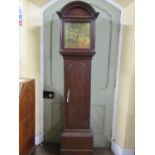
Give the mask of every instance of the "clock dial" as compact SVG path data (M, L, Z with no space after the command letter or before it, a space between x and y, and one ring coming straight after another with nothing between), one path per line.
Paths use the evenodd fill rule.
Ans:
M64 38L65 36L64 40L65 42L64 44L65 48L90 48L90 23L77 23L73 22L75 23L65 23L65 33Z

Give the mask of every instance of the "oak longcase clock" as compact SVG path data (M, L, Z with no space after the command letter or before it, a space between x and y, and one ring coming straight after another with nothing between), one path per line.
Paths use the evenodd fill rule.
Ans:
M93 136L90 129L90 102L91 80L91 61L92 57L95 53L95 21L98 15L98 13L94 10L92 6L84 2L80 1L76 1L69 3L62 8L60 12L57 12L61 20L61 25L60 36L61 40L60 49L60 53L64 59L64 87L65 109L65 128L61 136L61 155L93 155Z

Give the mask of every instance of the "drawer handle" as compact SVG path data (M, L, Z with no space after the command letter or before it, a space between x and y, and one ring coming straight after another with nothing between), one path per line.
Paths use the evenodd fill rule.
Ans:
M68 104L70 100L70 96L71 92L70 89L68 89L67 94L67 102Z

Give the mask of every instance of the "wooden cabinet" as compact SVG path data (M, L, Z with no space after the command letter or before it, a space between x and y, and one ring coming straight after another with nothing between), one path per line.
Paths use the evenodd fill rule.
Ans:
M22 79L21 78L19 85L19 154L22 155L28 155L28 154L34 145L35 143L35 82L34 80Z
M95 53L95 19L97 18L98 14L90 5L84 2L80 1L76 1L69 3L65 6L62 9L58 14L61 20L61 39L60 52L64 59L64 86L65 108L65 129L61 137L61 155L93 155L93 137L90 128L90 102L91 80L91 61L92 57Z

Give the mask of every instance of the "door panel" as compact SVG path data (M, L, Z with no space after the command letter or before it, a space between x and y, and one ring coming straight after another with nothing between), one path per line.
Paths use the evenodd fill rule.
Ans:
M96 53L92 59L91 88L91 119L90 124L93 132L94 138L94 146L99 147L109 147L110 145L112 129L112 120L113 112L115 83L117 60L118 49L119 29L120 11L115 8L106 2L102 0L84 0L85 2L89 2L95 9L100 14L96 21ZM55 13L67 3L71 0L65 0L61 1L50 7L44 12L44 90L53 90L55 94L54 99L50 100L46 99L44 101L44 116L45 140L52 141L59 141L60 134L63 129L64 116L63 109L64 102L63 87L64 82L63 75L64 66L63 65L63 59L59 52L60 39L59 35L60 21ZM75 65L70 72L71 76L78 76L75 70L81 67ZM81 69L82 74L88 74L84 70ZM80 121L77 117L77 122L75 122L74 127L76 127L76 123ZM70 117L78 115L76 113L70 116ZM77 92L74 92L76 97ZM83 84L85 80L83 77ZM76 101L75 104L79 104ZM81 97L83 96L81 93ZM73 88L70 89L74 90ZM82 92L85 93L85 91Z
M94 142L95 146L102 147L102 146L109 147L111 138L112 126L113 103L114 101L114 85L116 73L116 69L117 55L117 45L115 49L116 50L112 50L112 38L115 30L112 21L111 16L105 12L101 12L101 10L100 9L100 14L96 22L96 54L93 58L92 65L92 76L91 87L92 85L91 92L91 127L93 131L94 137ZM116 42L116 38L114 41Z
M46 51L46 55L44 55L44 69L45 73L44 82L44 90L54 91L54 98L52 99L44 99L44 135L45 141L59 142L60 140L60 135L63 130L64 124L64 98L63 75L63 61L62 57L59 53L59 43L60 45L59 36L59 28L60 28L59 24L59 20L56 14L54 14L52 18L53 18L52 22L46 23L44 31L49 30L50 30L46 37L46 44L45 48L47 52Z

